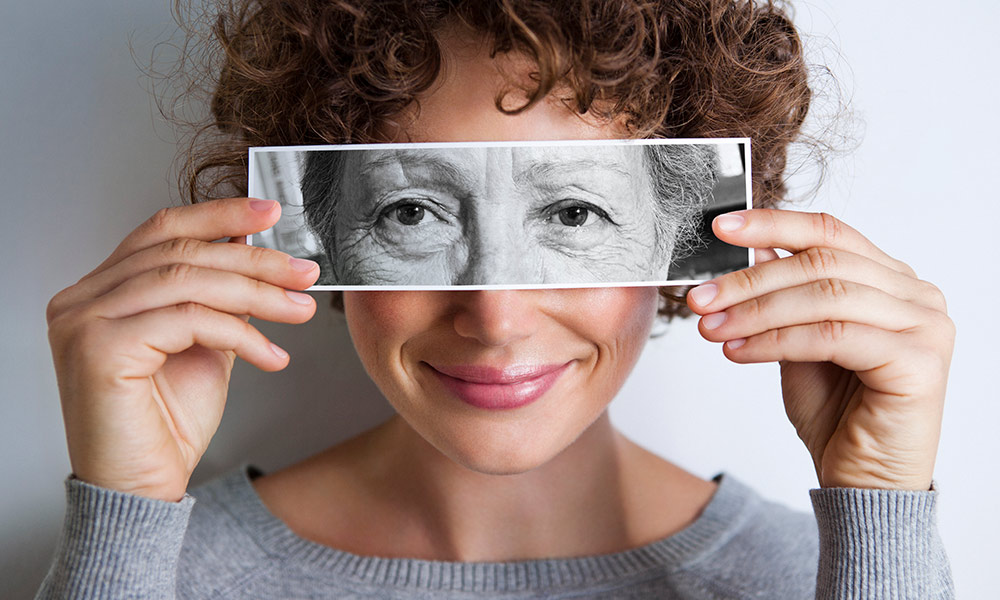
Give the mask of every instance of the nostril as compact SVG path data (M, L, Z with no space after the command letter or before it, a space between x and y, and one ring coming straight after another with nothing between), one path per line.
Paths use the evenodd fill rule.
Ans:
M477 340L481 344L489 346L503 346L526 338L534 334L537 328L537 315L538 309L534 304L534 297L526 290L482 290L464 292L459 309L455 314L454 321L455 330L460 336Z

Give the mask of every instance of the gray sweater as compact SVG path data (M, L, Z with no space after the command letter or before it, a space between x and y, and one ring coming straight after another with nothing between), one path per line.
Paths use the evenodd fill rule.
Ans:
M935 526L936 492L898 492L852 489L812 489L813 517L766 501L732 477L718 476L718 490L697 520L682 531L643 547L601 556L498 563L462 563L360 556L326 547L297 536L266 509L250 482L261 471L247 465L193 490L179 502L172 503L116 492L67 478L67 510L62 537L52 565L36 598L185 598L200 599L273 598L383 598L387 599L470 598L681 598L913 598L954 598L949 566Z

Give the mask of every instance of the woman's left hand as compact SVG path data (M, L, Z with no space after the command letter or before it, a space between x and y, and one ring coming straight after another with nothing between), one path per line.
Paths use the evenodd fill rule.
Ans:
M687 301L690 308L702 317L698 328L705 339L724 343L724 354L735 363L780 362L785 411L812 456L821 487L841 487L927 490L931 485L955 330L946 312L945 298L937 287L918 278L909 266L887 255L858 232L829 215L758 208L718 216L712 226L719 239L738 246L757 248L755 266L718 277L690 291ZM779 259L774 247L793 253Z

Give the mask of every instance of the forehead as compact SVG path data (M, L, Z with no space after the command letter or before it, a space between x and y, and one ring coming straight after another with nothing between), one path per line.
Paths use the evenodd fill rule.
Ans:
M362 174L377 170L406 171L413 169L457 169L465 171L485 170L491 168L509 168L516 173L542 165L555 168L562 166L570 168L604 168L626 173L633 173L642 166L642 148L634 146L614 145L576 146L475 147L371 150L360 151L356 154L357 166Z
M635 173L642 165L641 148L635 146L607 145L552 146L531 146L514 148L511 157L513 171L520 171L542 165L556 169L562 166L573 169L608 169L625 174Z

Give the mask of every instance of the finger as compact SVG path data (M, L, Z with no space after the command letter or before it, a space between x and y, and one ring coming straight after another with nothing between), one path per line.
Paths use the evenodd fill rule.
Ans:
M824 279L839 279L878 288L893 296L942 312L946 310L945 298L938 288L927 282L908 276L861 255L846 251L827 248L813 247L791 256L770 261L723 275L692 290L688 297L688 306L698 314L717 312L740 302L781 289Z
M912 277L917 276L908 265L891 257L857 231L829 214L823 213L811 213L773 209L755 209L726 213L713 220L713 230L720 239L733 245L756 248L779 248L795 253L814 247L830 248L844 250L863 256L896 271Z
M107 321L97 342L103 360L123 378L148 377L159 369L169 355L179 353L197 344L213 350L232 352L247 362L265 371L276 371L285 367L289 359L287 352L271 342L253 326L234 316L216 311L196 303L186 303L150 311L115 321Z
M291 291L235 273L198 267L182 263L168 265L142 274L127 281L99 298L87 308L89 313L104 319L117 319L172 305L193 302L230 314L244 314L271 321L291 323L301 323L311 318L315 310L315 302L310 295Z
M275 224L281 215L280 205L275 201L246 198L235 198L208 201L189 205L161 209L127 236L112 253L95 271L101 271L137 252L175 238L190 238L206 241L211 241L223 238L244 236L265 230Z
M773 248L758 248L754 250L755 265L779 259L779 256Z
M738 363L758 363L784 361L803 363L831 362L858 374L864 384L874 391L895 395L926 395L928 389L942 386L947 375L947 358L924 343L925 332L921 330L901 334L862 324L836 321L825 321L817 323L774 329L752 336L729 341L723 344L724 353L728 359Z
M141 274L174 264L188 264L194 266L232 272L288 289L304 289L314 283L319 275L318 265L311 261L291 257L281 252L267 248L247 246L239 243L211 243L189 238L176 238L130 255L118 263L100 272L86 277L60 294L49 308L56 314L78 303L104 295L124 282Z
M824 321L852 322L891 331L905 331L933 321L939 313L915 304L901 300L876 288L851 282L834 279L824 279L758 296L730 307L724 311L707 314L699 321L699 331L709 341L722 341L749 337L769 330Z
M230 243L247 245L248 241L248 235L244 235L242 236L236 236L232 237L227 241ZM294 265L297 270L305 270L305 262L301 259L291 259L290 262ZM250 316L245 314L240 315L235 315L244 321L249 323ZM294 286L283 286L293 289L304 289ZM315 282L315 280L311 280L310 285Z

